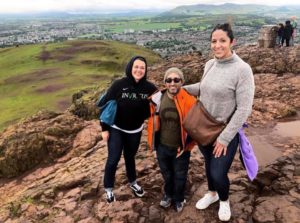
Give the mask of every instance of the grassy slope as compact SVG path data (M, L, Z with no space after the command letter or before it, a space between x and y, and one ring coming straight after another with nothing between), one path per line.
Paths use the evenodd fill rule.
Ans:
M114 26L110 26L110 28L109 29L114 32L122 32L126 29L133 29L137 31L142 30L150 30L165 29L176 28L180 27L180 23L167 22L165 23L162 22L158 23L153 22L135 21L126 21L128 22L123 22L118 24Z
M70 105L72 94L81 89L89 88L105 84L115 75L122 75L127 62L133 55L141 55L145 56L150 64L160 60L159 56L148 50L135 45L125 44L119 42L105 41L68 41L63 43L31 45L12 48L0 49L0 117L0 131L9 124L29 115L31 115L42 109L47 109L55 111L62 111ZM46 54L44 62L40 57Z

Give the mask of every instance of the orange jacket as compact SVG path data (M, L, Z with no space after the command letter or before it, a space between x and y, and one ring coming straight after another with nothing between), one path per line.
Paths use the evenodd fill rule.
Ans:
M196 143L188 136L182 125L183 120L190 109L196 102L196 98L193 96L187 93L185 89L181 88L177 95L174 98L174 100L180 119L182 148L178 148L178 156L185 150L191 150ZM162 91L158 91L151 96L150 97L150 112L151 114L148 123L148 143L151 150L155 150L155 146L157 146L155 143L155 136L159 132L160 128L159 110L162 96L166 89Z

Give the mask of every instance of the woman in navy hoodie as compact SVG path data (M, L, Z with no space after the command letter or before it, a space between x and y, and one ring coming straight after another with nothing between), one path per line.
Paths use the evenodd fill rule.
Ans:
M101 106L110 100L117 100L117 111L114 124L110 126L100 121L102 129L102 139L108 143L108 157L106 163L104 177L104 186L106 193L107 202L110 203L116 200L113 192L115 177L117 166L123 152L129 185L135 196L140 197L144 196L144 191L141 186L136 183L136 173L135 158L140 142L142 132L144 125L144 120L150 116L150 111L148 97L154 93L157 89L154 85L147 80L147 63L145 58L140 56L135 56L128 62L126 69L126 76L113 82L113 83L107 92Z

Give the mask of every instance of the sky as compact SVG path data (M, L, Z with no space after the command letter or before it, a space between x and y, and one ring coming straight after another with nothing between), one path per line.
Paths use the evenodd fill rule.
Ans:
M160 10L171 9L181 5L206 4L220 4L225 3L248 4L256 4L273 5L277 6L286 4L286 2L281 0L228 0L226 1L208 0L144 0L0 0L0 13L27 13L40 12L59 11L66 12L92 10L92 11L111 12L115 12L120 11L141 9Z

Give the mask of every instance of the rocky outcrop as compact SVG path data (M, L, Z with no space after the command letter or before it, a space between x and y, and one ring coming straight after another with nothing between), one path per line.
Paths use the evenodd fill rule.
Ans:
M163 180L154 154L149 154L146 147L147 132L144 132L140 148L136 158L138 180L147 193L142 199L134 197L127 183L124 160L120 160L116 178L115 194L118 201L108 205L105 200L102 183L103 171L107 154L107 147L101 140L101 131L97 119L97 110L95 103L103 89L93 89L74 94L72 107L65 112L60 114L44 111L16 125L11 126L0 134L0 222L78 222L82 223L105 222L138 222L142 223L155 222L175 223L180 222L219 222L217 217L218 203L203 211L196 210L195 204L207 189L203 160L196 147L192 153L186 192L186 204L182 213L177 214L173 208L163 209L158 206L162 194ZM300 210L300 168L300 144L285 140L281 145L279 140L273 140L277 148L284 150L284 156L265 167L261 167L257 179L253 182L249 181L237 155L230 170L229 176L231 181L230 198L232 209L232 222L283 222L298 222ZM280 119L295 114L300 106L299 54L299 47L278 49L259 49L254 46L237 49L237 53L250 63L255 73L256 88L253 112L249 120L252 127L270 127ZM183 69L187 83L194 83L200 79L206 59L197 53L172 58L149 68L149 78L162 88L163 73L170 67L175 66ZM288 59L281 69L278 64L284 55Z
M73 154L80 154L84 151L94 146L96 142L100 140L100 126L98 132L87 133L90 124L69 113L58 114L50 112L44 111L16 125L11 126L2 133L0 135L0 177L12 177L17 176L29 170L42 163L52 163L55 159L64 155L69 151Z
M99 113L99 109L96 105L95 107L97 101L98 101L100 95L102 95L115 79L119 78L123 75L119 74L115 74L112 79L103 84L101 87L97 87L90 89L82 90L72 95L72 104L68 109L68 111L77 116L86 120L89 120L98 119Z
M277 76L277 74L271 74L255 74L255 82L256 86L254 103L253 107L253 111L249 119L249 123L254 126L262 126L267 124L276 119L280 119L293 116L297 114L297 108L300 108L300 76L296 74L285 74L281 76Z
M169 223L186 222L219 222L217 215L218 204L213 205L205 211L196 210L195 205L198 199L204 194L207 189L203 160L196 147L192 153L186 192L186 198L187 202L182 213L178 214L173 208L163 209L159 207L159 202L162 195L163 180L154 154L149 154L145 146L146 134L145 132L136 160L138 173L138 179L146 191L146 195L142 199L134 197L127 183L124 162L121 158L116 176L115 194L118 201L108 205L105 200L102 182L104 165L107 155L106 145L100 141L93 147L79 156L68 159L61 158L56 164L37 169L31 173L25 175L21 178L22 184L15 180L2 184L0 190L1 197L0 202L0 222L125 222L164 222ZM300 154L298 152L290 156L283 157L265 168L261 169L257 178L253 183L249 181L237 155L229 174L230 179L232 183L231 188L230 200L232 208L232 222L297 222L299 218L300 208L298 204L300 196L299 179Z
M299 221L300 217L300 208L299 204L300 198L300 153L298 148L297 153L289 156L280 158L271 165L268 166L259 172L256 182L260 190L259 192L259 196L256 201L256 206L254 211L253 218L255 222L261 222L265 223L270 222L295 222Z
M300 44L293 47L271 48L260 48L256 45L253 46L241 46L236 49L236 53L244 60L249 63L252 69L254 74L260 74L265 73L272 74L276 74L279 76L286 74L300 74ZM205 62L212 58L213 56L205 57L198 53L192 53L186 55L176 56L168 59L164 62L158 65L151 67L149 71L149 78L161 84L163 79L164 73L169 67L175 66L183 70L186 80L186 84L193 83L199 81L203 73L204 67Z
M205 62L207 61L207 58L202 56L200 53L193 53L185 55L177 56L170 58L166 59L166 61L159 64L157 64L149 68L148 74L148 78L158 86L162 86L164 83L163 84L163 79L165 72L168 68L175 67L176 67L182 70L184 74L185 78L185 83L187 84L194 83L199 81L204 69Z
M254 73L265 73L280 74L289 73L300 74L300 44L292 47L272 48L265 49L267 48L260 48L256 46L242 46L236 50L237 54L248 63L250 64L252 68Z
M77 116L86 120L90 120L97 119L98 113L99 115L99 110L95 105L98 98L100 94L101 94L105 91L103 90L97 89L94 89L90 90L83 90L79 92L74 94L72 97L72 104L68 110L73 114Z

